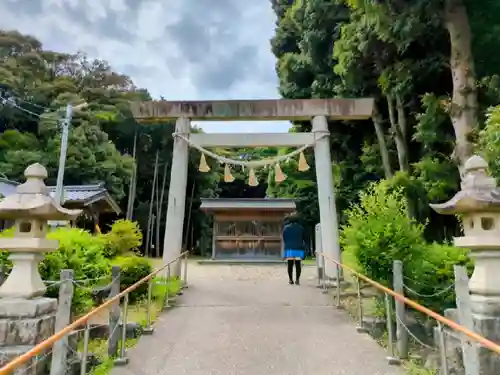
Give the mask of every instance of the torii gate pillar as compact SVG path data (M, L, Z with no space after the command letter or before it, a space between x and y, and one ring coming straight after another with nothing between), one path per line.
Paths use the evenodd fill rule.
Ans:
M185 212L185 204L188 173L189 146L184 140L178 137L174 137L173 153L171 171L170 183L168 197L168 206L167 211L163 250L163 261L165 263L174 259L179 255L182 250L183 228ZM176 120L175 132L189 138L190 128L190 120L185 117L181 117ZM172 270L172 276L179 276L180 272L180 267L174 267Z
M329 137L320 137L329 133L327 120L325 116L315 116L312 122L312 130L315 136L316 142L314 148L315 159L319 209L320 213L322 250L324 254L335 260L340 262L340 253L338 223L332 171L330 147L330 141ZM331 279L339 280L338 268L331 262L325 261L324 268L325 276Z

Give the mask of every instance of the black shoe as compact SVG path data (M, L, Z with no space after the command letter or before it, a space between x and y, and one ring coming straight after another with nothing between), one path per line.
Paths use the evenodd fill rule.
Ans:
M300 284L299 280L296 280L295 283L295 285L300 285Z
M293 285L294 284L293 280L290 280L289 283L291 285Z

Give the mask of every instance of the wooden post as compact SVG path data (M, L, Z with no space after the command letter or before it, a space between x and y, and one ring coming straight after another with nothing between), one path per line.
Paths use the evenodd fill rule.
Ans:
M73 280L74 274L73 270L66 269L61 271L60 277L61 283L59 290L58 307L56 314L55 327L55 332L58 332L71 323L71 314L72 300L74 289ZM50 375L65 375L67 367L68 347L68 334L55 343L53 347Z
M212 234L213 232L212 239L212 252L211 259L214 260L216 256L216 242L217 228L218 224L215 217L213 219L213 223Z
M0 265L0 286L5 281L6 275L5 269L5 265L3 263L1 264Z
M459 323L472 331L475 331L474 323L472 315L470 295L468 286L469 280L467 273L466 268L462 266L454 266L455 282L455 288L457 311L459 319ZM478 345L465 337L464 335L461 335L461 342L463 357L463 362L465 370L465 375L479 375L479 366Z
M318 282L318 287L324 287L324 260L322 253L322 248L321 229L321 225L319 222L315 227L315 250L316 262Z
M406 329L406 320L405 307L405 303L397 300L395 301L396 319L396 325L397 329L396 333L397 343L397 350L399 359L406 359L408 356L408 333ZM397 260L393 262L393 287L395 292L401 295L404 295L403 267L403 263Z
M115 301L117 302L113 303L109 313L109 334L110 336L108 342L108 357L116 357L118 354L118 345L120 337L119 323L120 319L120 310L119 301ZM109 298L112 298L120 293L120 266L112 266L112 283Z

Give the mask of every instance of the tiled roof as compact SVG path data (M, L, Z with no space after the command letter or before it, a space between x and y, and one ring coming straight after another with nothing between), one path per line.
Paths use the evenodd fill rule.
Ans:
M84 204L84 205L88 205L103 199L107 201L111 207L117 214L121 212L120 208L110 195L107 190L102 183L101 184L85 185L70 185L64 186L63 201L66 202L80 202ZM48 186L49 191L51 196L54 197L56 189L56 186Z
M105 200L116 214L121 213L121 209L108 192L103 183L98 184L80 185L70 185L64 186L64 193L63 197L65 202L76 202L88 205L101 200ZM5 197L15 193L16 188L20 183L1 177L0 177L0 194ZM55 186L48 186L49 192L53 198L55 194L56 188Z
M74 185L64 186L64 200L69 201L85 201L99 194L107 192L106 188L101 184L94 185ZM54 197L56 189L56 186L48 186L49 191L51 196Z

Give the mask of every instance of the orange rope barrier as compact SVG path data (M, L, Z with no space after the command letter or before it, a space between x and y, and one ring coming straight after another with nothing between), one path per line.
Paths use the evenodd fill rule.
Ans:
M177 257L138 281L115 296L94 309L40 343L25 353L14 359L4 366L0 368L0 375L7 375L20 366L28 361L32 358L50 347L65 336L77 328L87 323L89 319L123 297L151 279L160 272L189 253L189 251L185 251Z
M455 330L467 336L487 348L500 355L500 345L480 335L457 323L437 313L402 295L397 293L391 289L386 287L349 267L333 259L322 253L316 253L322 256L329 261L334 263L365 281L373 286L377 289L392 296L396 299L417 310L429 316Z

